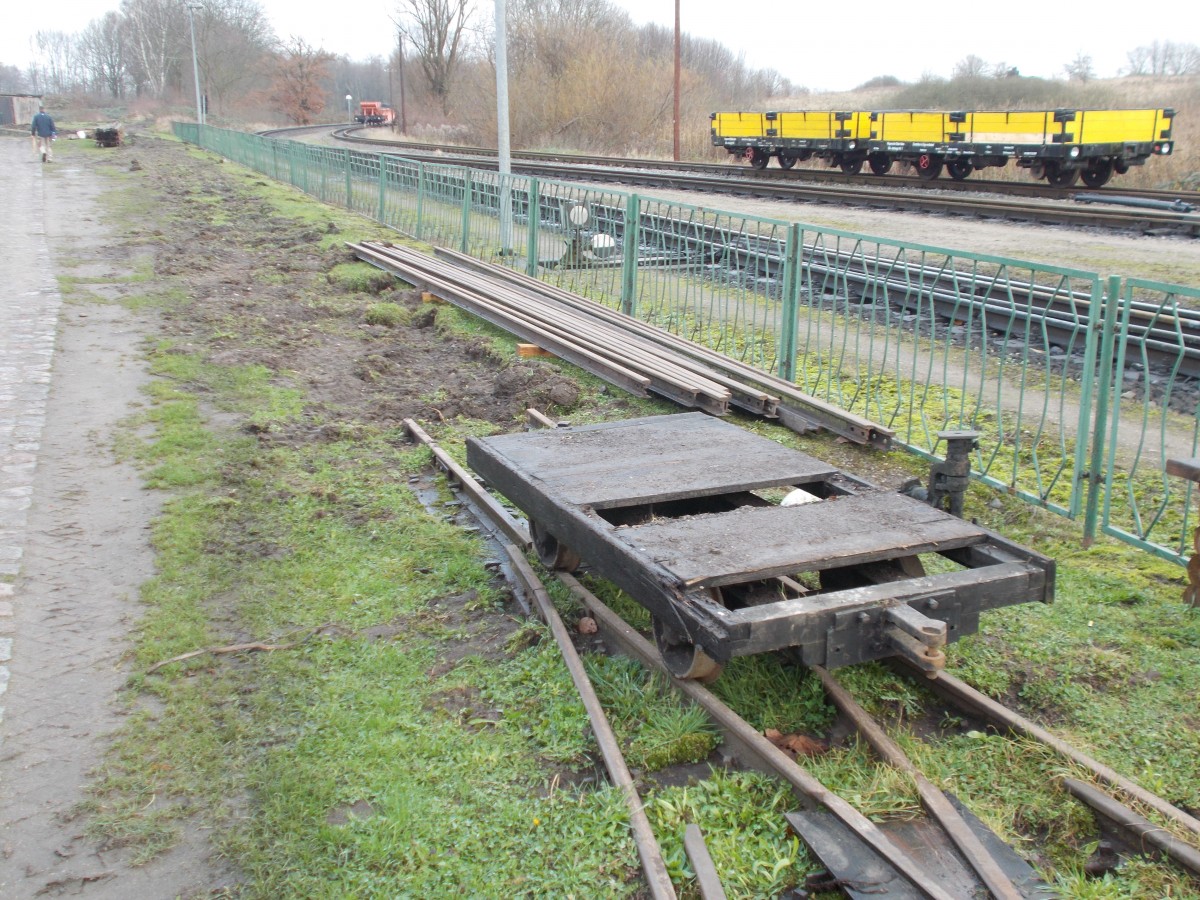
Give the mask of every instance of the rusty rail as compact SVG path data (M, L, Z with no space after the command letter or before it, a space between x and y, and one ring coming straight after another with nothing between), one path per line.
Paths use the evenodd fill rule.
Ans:
M530 545L528 535L521 526L516 526L522 540L512 541L497 537L513 565L514 572L534 601L540 617L551 630L566 665L587 712L590 724L610 777L624 796L650 896L658 900L673 900L677 897L663 857L617 739L567 630L543 585L528 562L523 551ZM404 425L412 436L430 449L453 477L473 499L487 494L476 480L450 459L423 429L412 419L404 419ZM490 502L481 507L491 516L500 507L489 497ZM510 525L497 523L506 537L510 535Z
M942 671L932 678L924 678L922 682L955 704L970 711L994 726L1022 734L1048 746L1064 757L1086 769L1101 782L1125 794L1183 828L1200 836L1200 820L1148 791L1091 757L1076 749L1026 718L989 698L953 676Z
M901 749L854 699L850 693L823 667L813 665L812 669L819 678L826 693L840 711L850 719L875 752L886 763L911 777L923 804L978 875L987 888L997 900L1023 900L1024 895L1004 872L941 790L925 777Z

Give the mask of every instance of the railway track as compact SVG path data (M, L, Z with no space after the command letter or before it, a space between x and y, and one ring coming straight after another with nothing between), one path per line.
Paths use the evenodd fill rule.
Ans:
M829 868L829 877L810 883L843 888L852 896L953 898L989 896L1011 900L1054 896L1029 865L966 811L945 795L906 757L881 724L865 713L836 677L821 667L812 667L830 699L884 763L905 772L916 782L921 800L943 837L931 847L927 830L914 842L912 827L873 822L828 788L696 680L669 679L680 695L708 712L743 765L763 771L791 786L802 809L786 818ZM1041 742L1088 775L1088 782L1064 778L1063 788L1096 810L1097 814L1124 830L1126 847L1164 857L1200 878L1200 820L1128 780L1020 716L943 672L920 679L955 707L1003 732ZM461 494L464 504L499 542L511 559L515 591L533 599L541 617L549 623L589 711L610 776L626 798L650 897L669 898L676 894L662 867L662 853L644 815L636 781L631 778L611 737L566 629L547 596L542 582L524 555L533 546L528 530L410 419L406 424L412 437L430 447L437 465ZM666 668L652 643L624 621L571 574L557 572L558 577L580 605L597 621L607 645L666 675ZM688 843L703 898L724 897L718 874L707 859L702 839L691 832ZM1129 808L1127 802L1161 818L1169 827L1157 826ZM533 409L529 419L536 428L557 426Z
M909 175L854 176L808 169L758 170L738 166L520 152L513 154L513 172L560 179L589 180L791 201L830 203L922 213L1160 234L1200 237L1200 194L1147 191L1054 191L1041 185L996 181L938 182L935 187ZM356 133L364 129L346 128L333 131L336 139L427 162L464 165L495 170L496 151L482 148L452 148L366 137ZM1164 208L1136 208L1102 205L1130 199ZM1092 196L1096 205L1073 205L1065 201ZM1010 198L1038 198L1041 202L1027 202Z

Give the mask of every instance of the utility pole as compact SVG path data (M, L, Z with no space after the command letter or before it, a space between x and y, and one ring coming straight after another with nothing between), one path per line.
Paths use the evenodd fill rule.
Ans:
M405 65L403 36L403 32L398 31L398 58L399 78L400 100L400 134L407 134L406 108L404 71Z
M507 63L506 0L495 0L496 64L497 91L498 165L499 170L501 254L507 256L512 254L511 159Z
M196 113L197 123L201 125L205 124L204 106L201 97L201 92L194 26L193 11L202 8L195 4L188 3L187 6L191 39L196 100Z
M680 0L675 0L675 32L674 55L674 87L673 110L673 161L680 161L680 95L681 73L681 36L680 13Z

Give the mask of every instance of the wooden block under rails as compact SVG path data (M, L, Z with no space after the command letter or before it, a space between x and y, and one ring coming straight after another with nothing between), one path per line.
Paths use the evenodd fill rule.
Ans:
M555 354L535 344L529 343L517 343L518 357L545 357L556 358Z

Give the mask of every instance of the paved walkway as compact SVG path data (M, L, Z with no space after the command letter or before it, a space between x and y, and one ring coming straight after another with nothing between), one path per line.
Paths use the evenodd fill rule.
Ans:
M14 651L14 603L19 602L14 583L21 567L36 464L44 424L61 298L51 263L46 216L44 169L26 140L0 140L0 210L0 345L0 724L4 716L4 702L9 680L8 663Z
M88 837L80 809L115 730L128 712L120 698L129 673L130 633L140 615L139 586L155 572L149 532L162 498L144 489L139 471L116 455L114 441L128 432L127 418L144 406L146 376L143 341L150 324L115 300L144 288L133 279L138 257L154 250L132 244L138 223L109 217L104 192L114 186L96 171L97 165L130 164L133 151L96 158L94 148L66 143L56 153L56 162L44 168L27 139L0 138L0 345L0 660L0 898L14 900L64 894L95 900L178 896L212 881L204 852L183 847L146 866L131 867L122 849ZM59 275L75 279L69 294L59 296Z

